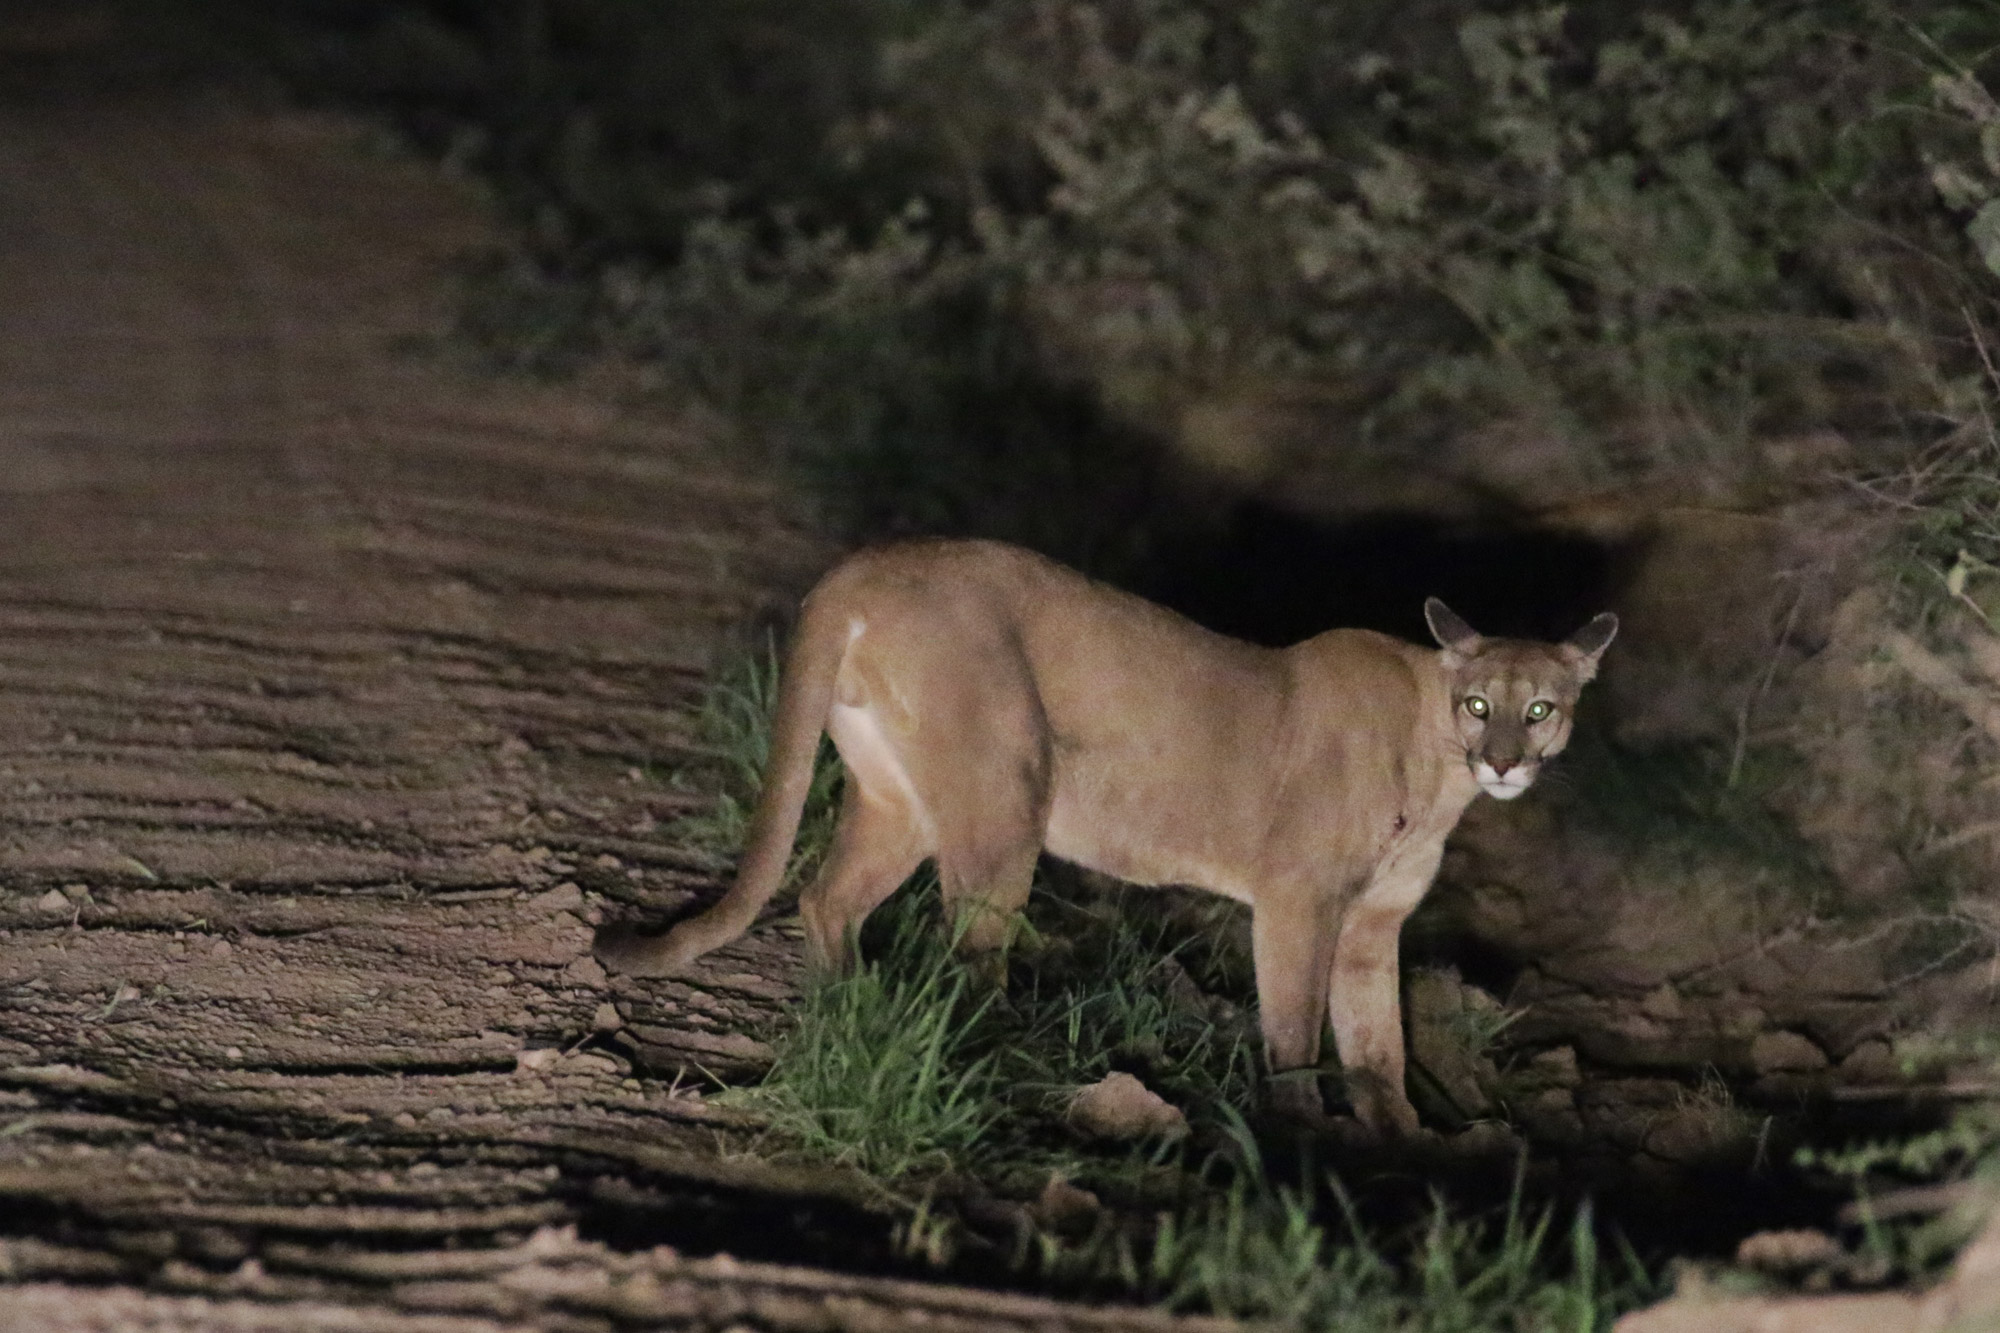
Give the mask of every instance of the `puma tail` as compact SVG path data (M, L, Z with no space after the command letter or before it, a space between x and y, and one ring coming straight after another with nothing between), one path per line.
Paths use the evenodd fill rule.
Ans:
M808 598L782 672L762 790L733 886L715 906L658 937L642 936L625 924L600 928L592 946L597 960L610 970L638 977L675 974L704 954L744 934L782 884L811 784L820 740L833 703L836 680L848 646L846 637Z

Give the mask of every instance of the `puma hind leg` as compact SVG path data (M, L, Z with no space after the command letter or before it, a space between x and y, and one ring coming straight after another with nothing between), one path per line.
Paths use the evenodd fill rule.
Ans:
M993 982L1004 981L1004 952L1016 917L1030 897L1036 863L1044 842L1048 812L1046 766L1013 755L1014 762L982 765L988 770L967 801L945 813L939 833L937 862L945 919L960 952Z
M800 895L799 908L806 932L809 967L819 972L838 974L851 971L856 961L856 940L862 921L904 881L927 853L918 812L894 794L870 793L850 773L833 842L817 877Z
M1004 977L1004 951L1015 916L1028 902L1036 862L1045 842L1052 795L1052 740L1034 678L1015 647L1003 642L986 646L989 663L1014 667L969 683L961 673L929 683L942 704L924 719L927 745L911 756L911 778L935 830L935 852L946 923L961 954L997 981Z

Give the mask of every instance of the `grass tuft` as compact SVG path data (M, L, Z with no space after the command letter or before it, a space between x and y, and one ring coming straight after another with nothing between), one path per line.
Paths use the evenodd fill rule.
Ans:
M1002 1113L995 1055L976 1052L977 1033L993 995L979 995L962 968L916 913L905 911L887 957L866 964L852 976L825 981L808 990L796 1025L779 1043L776 1063L764 1083L745 1097L768 1116L771 1129L801 1154L889 1179L949 1169L979 1154Z
M1647 1295L1653 1284L1628 1249L1620 1272L1602 1256L1588 1205L1574 1212L1565 1237L1556 1227L1553 1209L1529 1210L1522 1201L1519 1183L1498 1218L1454 1218L1440 1198L1414 1233L1371 1238L1338 1180L1328 1176L1324 1189L1342 1223L1338 1237L1318 1218L1327 1210L1307 1191L1267 1185L1245 1132L1236 1136L1251 1165L1227 1186L1176 1218L1164 1219L1155 1235L1146 1277L1155 1294L1170 1307L1277 1321L1293 1327L1409 1333L1592 1333Z

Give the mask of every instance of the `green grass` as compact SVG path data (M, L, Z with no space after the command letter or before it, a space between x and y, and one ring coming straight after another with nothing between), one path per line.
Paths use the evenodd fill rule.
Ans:
M1602 1253L1588 1206L1571 1214L1567 1227L1558 1227L1556 1211L1525 1206L1518 1183L1505 1207L1486 1217L1457 1217L1441 1199L1413 1227L1370 1231L1338 1179L1328 1174L1315 1189L1271 1185L1248 1131L1237 1120L1228 1135L1230 1147L1209 1161L1226 1175L1226 1183L1205 1188L1176 1211L1157 1215L1145 1237L1099 1234L1072 1250L1046 1237L1039 1257L1042 1270L1058 1274L1088 1273L1173 1309L1215 1313L1299 1328L1358 1333L1562 1333L1598 1330L1652 1293L1655 1284L1628 1248L1613 1262Z
M868 962L852 976L824 982L807 991L796 1026L779 1042L776 1063L762 1085L743 1098L767 1115L771 1129L796 1153L894 1180L916 1173L945 1171L979 1154L1002 1114L995 1054L976 1051L978 1032L993 995L981 995L963 969L908 913L888 956Z
M1835 1149L1800 1148L1796 1158L1801 1167L1826 1171L1853 1191L1860 1238L1851 1272L1864 1275L1874 1283L1926 1281L1937 1276L1985 1222L2000 1191L2000 1102L1984 1101L1964 1106L1936 1129L1907 1137L1866 1141ZM1945 1042L1949 1050L1929 1052L1935 1058L1978 1059L1993 1073L2000 1073L1999 1038L1978 1034ZM1912 1186L1939 1189L1948 1206L1908 1209L1884 1208L1878 1202Z
M1032 939L1042 946L1010 969L1009 1005L993 1025L1016 1096L1045 1092L1053 1097L1119 1069L1138 1074L1148 1085L1194 1114L1214 1116L1224 1107L1248 1105L1255 1078L1254 1047L1247 1030L1217 1024L1210 1000L1181 960L1191 947L1148 909L1159 901L1146 891L1108 895L1091 903L1044 881L1031 905Z
M1294 1192L1235 1189L1159 1232L1148 1274L1163 1285L1167 1304L1346 1333L1399 1329L1411 1333L1483 1333L1487 1330L1588 1333L1605 1327L1651 1286L1635 1267L1618 1274L1602 1260L1588 1208L1575 1213L1567 1230L1557 1229L1553 1211L1529 1212L1515 1199L1497 1220L1455 1218L1441 1201L1415 1235L1372 1240L1355 1225L1339 1240L1313 1219L1313 1210Z

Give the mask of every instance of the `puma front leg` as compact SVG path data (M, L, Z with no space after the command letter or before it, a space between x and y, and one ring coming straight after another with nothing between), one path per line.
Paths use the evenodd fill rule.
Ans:
M1363 899L1349 909L1338 934L1327 1000L1346 1089L1358 1120L1371 1131L1383 1136L1412 1135L1419 1129L1419 1118L1405 1091L1405 1049L1400 1007L1398 946L1401 926L1411 908L1400 904L1374 905Z
M1267 1059L1269 1100L1274 1111L1303 1120L1323 1120L1325 1112L1315 1076L1325 1018L1328 977L1334 960L1336 935L1331 911L1310 899L1289 902L1264 899L1253 908L1252 939L1260 1022Z

